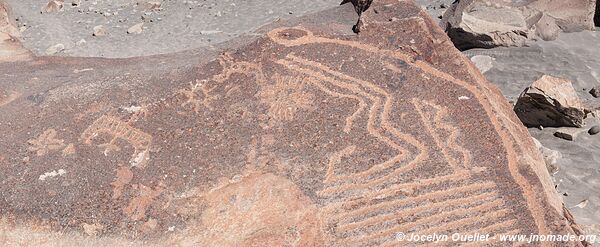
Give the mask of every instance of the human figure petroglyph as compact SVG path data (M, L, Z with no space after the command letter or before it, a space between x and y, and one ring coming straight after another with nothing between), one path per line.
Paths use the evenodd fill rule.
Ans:
M86 144L91 145L94 138L101 134L106 134L112 137L108 143L98 145L98 147L104 148L104 154L107 155L112 151L118 152L122 149L116 145L116 141L120 139L124 140L131 144L134 148L134 153L129 161L130 165L140 168L145 168L150 158L150 146L152 143L152 136L130 126L126 123L114 117L106 116L106 115L99 118L82 133L80 139Z
M27 149L34 152L39 156L47 155L50 151L55 151L61 149L65 146L64 140L57 138L57 134L56 130L52 129L48 129L41 134L38 138L29 140L28 142L31 146Z

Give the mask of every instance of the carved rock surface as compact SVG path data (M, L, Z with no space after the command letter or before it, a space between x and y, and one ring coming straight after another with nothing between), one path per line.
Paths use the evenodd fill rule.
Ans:
M400 242L396 233L567 234L581 234L556 193L542 158L529 135L499 91L486 81L469 60L460 54L436 24L422 10L409 1L380 0L362 15L366 24L359 36L350 31L357 18L352 6L346 5L291 21L283 21L257 31L265 35L242 38L221 46L223 53L205 50L140 58L114 59L43 57L0 67L0 87L15 97L0 104L0 195L0 241L1 245L43 246L64 244L94 246L375 246L411 244Z
M579 0L565 1L555 0L499 1L477 0L461 0L455 2L444 14L441 22L443 27L459 49L480 48L490 48L498 46L524 46L527 41L535 39L552 40L556 39L560 31L571 32L586 30L594 30L594 16L596 0Z
M521 93L514 109L517 115L526 126L531 127L583 127L585 115L585 110L570 81L565 79L544 75Z

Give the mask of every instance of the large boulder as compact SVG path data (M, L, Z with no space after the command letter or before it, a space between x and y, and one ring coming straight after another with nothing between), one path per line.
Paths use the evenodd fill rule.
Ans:
M499 91L486 81L473 64L456 49L436 24L413 1L379 0L363 15L365 26L359 36L351 32L357 17L352 7L346 5L291 21L281 21L256 32L263 35L244 37L221 46L222 52L199 50L176 54L124 59L42 57L29 62L12 63L0 67L0 87L14 97L0 104L0 246L377 246L430 244L406 242L408 234L504 234L569 235L582 234L554 189L543 160L531 138ZM555 244L579 246L583 243L560 241ZM502 244L491 238L483 244Z
M459 49L479 48L490 48L498 46L523 46L529 40L541 39L546 40L555 40L560 31L570 32L594 29L594 22L595 0L578 0L568 1L556 0L500 1L478 0L458 0L444 14L441 23L443 27Z
M0 0L0 63L8 61L16 61L25 60L30 58L30 52L23 48L19 40L20 34L15 22L11 15L11 10L7 4L4 1Z
M545 75L536 81L520 95L514 108L517 115L524 124L529 127L581 127L584 125L585 111L584 107L570 81L565 79Z

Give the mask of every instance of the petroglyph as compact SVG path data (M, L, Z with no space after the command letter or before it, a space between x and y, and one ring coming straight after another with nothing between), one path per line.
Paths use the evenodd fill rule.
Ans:
M73 155L77 152L76 151L75 147L73 143L69 143L61 152L63 156L68 156Z
M432 136L438 148L442 150L445 158L453 169L466 169L469 165L471 161L471 155L469 151L457 144L457 139L459 134L457 128L448 123L445 123L444 118L448 117L447 110L441 106L430 102L414 98L412 101L423 122L424 126ZM452 153L456 153L461 158L454 158L458 156Z
M544 202L539 201L534 192L530 183L523 175L519 173L518 162L512 139L519 139L509 135L519 131L513 130L508 134L502 126L507 125L512 127L511 123L506 122L511 117L504 117L499 119L492 109L498 106L492 106L490 102L478 87L468 82L458 79L451 75L441 71L426 62L419 60L398 50L389 50L366 44L350 40L343 40L333 39L315 36L311 31L301 27L296 27L292 28L282 27L273 30L267 34L270 39L279 44L290 47L312 44L334 44L357 49L370 53L382 56L401 60L409 65L426 73L431 76L441 79L454 84L469 91L482 106L487 116L491 120L495 131L500 137L507 153L509 170L519 186L523 188L528 207L530 209L540 234L548 234L544 218L544 213L540 205ZM468 69L471 75L475 76L479 82L485 82L485 80L471 65L467 65ZM301 37L290 38L289 32L303 33ZM465 62L463 57L457 59L457 63ZM487 93L492 91L485 85ZM500 98L495 102L502 102ZM471 64L466 61L465 64Z
M191 106L195 113L199 113L203 107L209 110L215 109L211 105L211 101L216 99L219 97L211 94L211 93L217 86L210 88L208 86L208 81L204 80L196 80L196 82L190 82L190 88L179 91L187 98L186 102L182 103L181 107Z
M349 146L342 150L332 155L329 159L329 161L326 176L324 182L327 183L332 182L330 181L335 180L334 175L335 177L335 166L341 163L343 158L350 155L355 151L356 147L357 146L351 145L353 146Z
M263 85L257 96L262 102L269 105L268 115L277 122L289 121L293 120L296 113L301 110L309 110L313 108L312 106L314 97L311 93L306 92L305 87L305 83L302 77L296 76L285 76L278 74L276 74L271 77L273 84Z
M32 139L27 142L31 145L28 148L29 151L35 152L38 156L42 156L48 154L49 152L61 149L65 146L64 140L57 138L57 134L56 130L52 129L48 129L41 134L37 139Z
M47 172L39 176L38 180L44 181L49 178L52 178L66 174L66 171L63 169L57 169L59 170L54 170L50 172Z
M104 154L108 155L109 152L113 151L117 152L121 150L115 143L119 139L125 140L132 145L135 151L129 162L131 166L142 168L145 168L150 158L149 148L152 143L152 136L130 126L126 123L120 120L110 116L102 116L89 126L81 135L80 139L86 144L90 145L92 144L92 140L101 134L106 134L111 136L113 138L107 143L98 145L98 147L104 148Z
M226 179L229 183L196 196L200 198L198 207L205 207L199 220L202 225L186 228L181 235L200 246L323 246L323 235L317 215L318 209L304 194L297 186L287 179L270 174L258 174L254 173L237 179Z
M82 224L83 232L89 236L96 236L100 234L104 228L104 226L100 224L97 223L91 224L84 223Z
M0 107L7 105L21 96L21 94L17 92L15 92L9 93L5 95L2 90L1 92L0 90Z
M124 187L132 181L134 173L126 166L120 166L117 168L116 175L116 180L111 183L111 186L113 186L113 192L112 199L116 199L121 198Z
M153 203L156 198L160 196L164 189L161 185L152 190L152 188L139 183L138 188L138 195L130 201L127 207L123 209L124 214L128 216L129 219L133 221L137 221L142 219L146 217L146 212L149 206Z
M229 79L232 75L237 74L241 74L250 76L254 76L256 82L260 85L266 83L266 78L263 72L261 64L254 63L242 61L234 61L234 58L228 53L223 53L219 58L219 62L222 67L222 72L210 79L217 82L222 83Z

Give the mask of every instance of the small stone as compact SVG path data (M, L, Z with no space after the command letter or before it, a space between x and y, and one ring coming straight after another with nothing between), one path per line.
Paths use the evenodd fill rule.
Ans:
M135 25L134 25L127 30L127 33L130 34L138 34L142 33L143 29L143 23L139 23Z
M103 25L98 25L93 28L93 36L99 37L100 36L105 36L109 33Z
M65 46L62 44L57 44L50 47L45 51L46 55L53 55L62 51L65 50Z
M554 134L555 137L561 138L566 140L573 141L576 139L579 134L585 131L585 129L579 128L559 128Z
M50 13L60 11L63 9L63 2L61 1L56 0L52 0L47 3L47 5L42 9L42 13Z
M598 86L594 87L588 92L593 96L593 97L598 98L600 97L600 87Z
M82 39L76 42L77 47L78 46L81 46L87 43L88 42L84 39Z
M599 133L600 133L600 125L596 125L589 129L588 134L591 135L595 135Z

